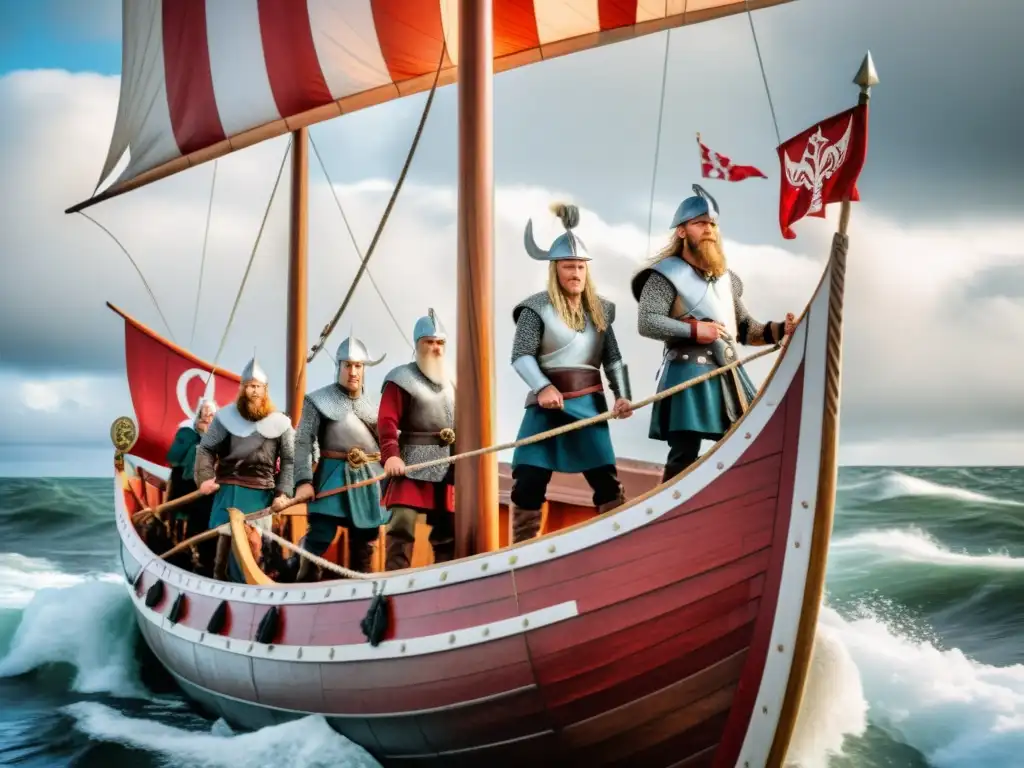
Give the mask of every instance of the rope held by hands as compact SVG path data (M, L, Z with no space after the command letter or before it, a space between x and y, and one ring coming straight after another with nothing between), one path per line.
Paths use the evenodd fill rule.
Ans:
M406 471L427 468L534 443L615 418L613 410L577 421L519 440L486 447L451 456L407 466ZM640 400L630 404L633 411L640 409L730 371L739 366L778 350L783 346L784 342L774 344L762 350ZM231 532L229 522L184 540L161 556L165 559L193 545L221 534L227 535ZM306 502L292 498L288 500L276 510L271 506L244 516L245 522L251 522L275 513L280 514L292 506ZM317 500L383 481L387 476L379 475L356 483L316 495L313 500ZM294 551L300 551L288 542L288 548ZM308 553L299 552L304 556L314 557ZM349 577L358 572L348 572ZM275 536L270 538L281 543Z

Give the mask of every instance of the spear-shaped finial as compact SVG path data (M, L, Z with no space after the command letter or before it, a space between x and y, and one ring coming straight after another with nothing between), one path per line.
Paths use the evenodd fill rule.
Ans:
M853 80L853 83L861 87L862 92L867 92L873 86L879 83L879 79L873 61L870 51L868 51L862 62L858 71Z

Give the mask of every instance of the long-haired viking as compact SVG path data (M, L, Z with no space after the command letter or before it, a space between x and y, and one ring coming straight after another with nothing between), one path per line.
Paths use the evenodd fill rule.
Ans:
M197 486L194 479L196 452L201 439L209 427L217 410L217 403L211 399L201 398L197 405L194 418L184 420L179 426L174 439L166 455L166 459L170 468L170 489L167 500L171 501L197 491ZM176 508L173 515L174 539L178 542L207 530L212 504L211 496L203 496L197 500ZM197 547L200 564L196 572L208 576L212 568L212 542L201 542ZM186 551L171 561L187 569L191 561Z
M373 361L364 343L350 334L337 348L335 381L305 396L295 442L295 500L308 502L308 529L303 548L321 557L332 542L339 526L347 529L349 569L365 573L371 570L372 545L378 534L380 526L386 524L390 516L381 506L380 486L376 483L312 501L314 496L384 474L377 435L378 399L367 393L363 383L366 368L378 365L386 355ZM318 570L309 559L302 558L296 581L313 581Z
M294 450L294 430L287 415L277 410L269 396L267 375L254 356L244 368L236 401L217 411L196 450L195 481L204 494L215 494L208 526L214 528L228 521L228 509L234 507L246 515L271 506L276 510L281 509L293 492ZM243 581L232 553L230 535L217 536L214 578L226 581L230 570L231 581ZM253 523L259 528L270 531L271 519L267 516Z
M632 280L632 293L639 303L638 331L641 336L665 342L663 369L658 385L659 392L737 360L736 342L753 346L771 344L792 333L795 318L790 313L784 322L762 323L751 317L742 300L743 282L727 266L718 226L719 208L714 198L696 183L693 195L680 202L672 220L670 242ZM741 365L731 370L653 404L649 438L668 442L669 448L662 483L680 473L697 459L703 438L717 441L744 412L757 391Z
M607 403L601 373L602 365L615 398L613 409L620 419L631 415L629 377L614 334L615 304L598 295L589 268L590 256L582 240L573 231L580 217L575 205L552 204L552 211L560 218L566 231L556 238L548 250L540 249L533 238L532 220L525 226L524 245L531 258L548 263L547 290L529 296L512 310L516 328L511 359L513 367L530 389L517 440L607 411ZM513 483L511 493L514 543L538 535L542 508L552 472L582 473L593 490L593 503L601 514L624 502L623 488L617 477L615 457L607 421L515 449L513 457Z

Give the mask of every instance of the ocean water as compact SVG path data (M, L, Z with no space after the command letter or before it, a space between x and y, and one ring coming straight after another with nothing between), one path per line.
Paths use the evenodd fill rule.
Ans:
M829 564L826 598L806 697L788 759L801 768L1000 768L1024 765L1024 468L843 468L840 473L837 515ZM100 767L121 764L136 766L374 766L370 756L314 718L250 733L233 733L226 724L199 716L164 676L150 672L121 579L112 514L112 481L105 479L0 479L0 765Z

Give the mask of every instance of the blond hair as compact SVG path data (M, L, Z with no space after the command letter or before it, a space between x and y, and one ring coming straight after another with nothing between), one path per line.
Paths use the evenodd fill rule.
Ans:
M590 315L591 321L596 329L600 332L607 330L607 323L602 304L590 274L589 264L586 271L585 286L579 308L573 308L569 304L558 280L557 261L551 261L549 265L549 270L547 291L550 301L561 319L570 327L578 331L584 331L586 324L586 314Z

